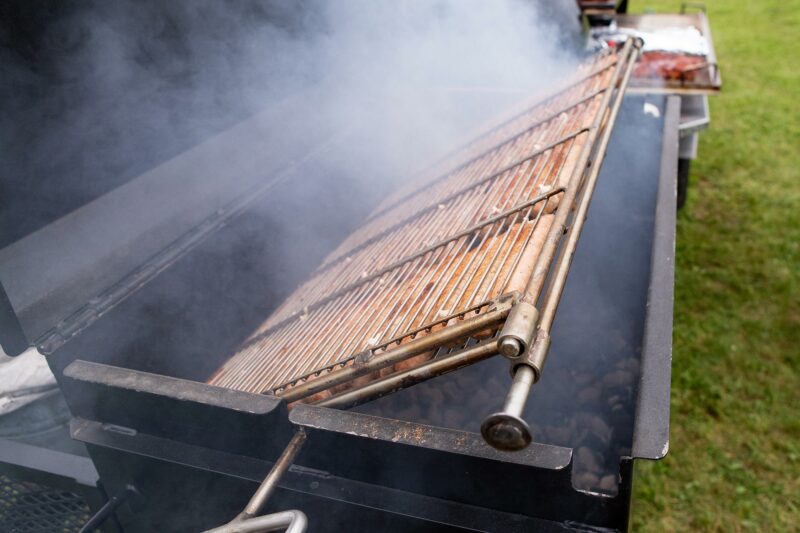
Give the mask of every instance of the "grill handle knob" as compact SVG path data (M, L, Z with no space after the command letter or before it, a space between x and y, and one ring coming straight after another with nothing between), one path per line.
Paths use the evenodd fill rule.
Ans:
M498 412L491 415L485 419L481 427L481 432L485 440L493 447L502 451L517 451L526 448L532 440L532 438L528 424L521 418L517 416L502 412Z
M481 426L481 432L483 437L490 446L502 451L517 451L526 448L533 439L528 424L521 418L531 389L536 379L536 375L533 369L526 365L518 365L515 372L514 379L508 394L503 411L491 415L485 419Z

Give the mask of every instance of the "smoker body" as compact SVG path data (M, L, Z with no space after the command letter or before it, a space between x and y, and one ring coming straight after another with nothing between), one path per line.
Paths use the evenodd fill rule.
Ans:
M202 378L203 368L191 367L192 350L160 351L159 345L171 345L170 331L143 335L140 314L162 300L159 294L203 258L203 246L183 257L48 357L72 411L71 436L85 444L110 497L133 485L137 493L116 510L123 531L185 531L211 527L227 521L238 512L291 437L293 424L307 429L308 443L268 504L267 512L296 508L309 514L311 531L336 531L374 526L387 530L578 530L591 527L626 529L635 458L658 459L666 453L668 438L676 168L679 106L676 98L628 96L622 110L641 117L645 100L656 106L660 116L620 123L615 130L587 223L587 235L580 243L558 316L572 316L587 304L579 294L597 283L597 272L607 275L616 270L617 283L607 282L612 292L599 291L593 306L613 308L618 280L639 288L619 299L631 299L613 319L628 322L632 349L639 360L635 383L628 391L632 399L630 414L619 423L628 449L614 449L619 475L616 491L605 493L576 487L575 448L538 442L523 452L499 452L488 447L474 430L418 423L393 412L390 396L356 411L341 411L302 405L287 415L285 404L275 398L216 388L194 381ZM605 229L591 226L598 212L612 219L613 237L604 243L596 239ZM569 346L560 354L555 342L550 366L573 364ZM546 392L532 399L531 415L555 399ZM628 165L632 150L649 153L645 166ZM618 269L608 258L626 249L635 251ZM183 293L171 305L183 310L194 297ZM453 379L459 372L417 386L434 388L439 380ZM234 232L247 214L221 231ZM592 319L602 327L601 312ZM475 371L490 372L488 364Z

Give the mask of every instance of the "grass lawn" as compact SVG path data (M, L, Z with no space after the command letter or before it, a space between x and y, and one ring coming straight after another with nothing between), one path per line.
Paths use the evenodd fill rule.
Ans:
M739 531L800 531L800 0L721 0L706 2L723 79L723 93L711 99L711 128L701 136L699 157L692 168L688 202L678 219L670 455L662 462L638 464L633 497L632 526L635 531L694 530ZM659 12L679 10L680 1L631 1L631 12L652 8Z

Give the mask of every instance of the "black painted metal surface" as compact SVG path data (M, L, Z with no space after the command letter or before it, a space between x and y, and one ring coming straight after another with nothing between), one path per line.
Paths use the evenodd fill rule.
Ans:
M536 424L575 417L575 397L559 403L547 387L569 389L581 383L564 383L576 363L574 347L600 317L600 326L622 320L625 329L639 335L639 342L620 351L613 343L582 372L615 365L613 357L637 357L636 370L624 387L628 412L611 422L623 424L607 446L608 463L616 468L616 489L602 493L580 487L577 449L585 443L565 438L564 444L545 440L518 454L500 453L485 445L478 434L455 424L430 425L308 406L294 409L289 420L308 429L309 441L264 512L298 507L308 513L313 531L336 531L369 528L398 531L417 530L578 530L588 527L626 529L633 464L630 456L656 458L665 450L668 421L672 241L674 237L674 158L671 153L673 113L677 117L677 106L659 101L659 129L651 147L657 164L639 172L629 164L628 198L602 192L602 175L595 201L619 201L633 214L634 230L642 235L626 256L624 248L593 240L590 226L583 242L602 246L603 256L590 246L580 247L560 316L574 320L577 312L586 307L585 292L593 287L601 294L616 294L617 288L636 285L634 303L617 302L600 308L560 334L540 388L535 392L528 412ZM272 398L221 390L204 384L77 361L60 377L73 412L72 435L85 443L110 494L133 482L141 495L117 513L128 531L185 531L222 524L239 512L292 434L284 406ZM440 402L437 408L471 410L470 396L481 389L458 386L457 379L463 371L431 381L458 399L450 406ZM615 135L607 158L626 164L638 147L623 147ZM633 263L638 277L622 285L612 282L617 269ZM55 353L55 368L64 368L80 351ZM488 383L492 361L470 369ZM102 335L99 329L78 344L85 350ZM650 196L643 200L636 179L649 184ZM640 111L645 101L631 98L626 106ZM610 260L600 271L589 268L593 261ZM419 395L424 384L397 395ZM119 309L113 324L124 324L124 309ZM601 348L607 340L589 336ZM632 322L621 319L627 309ZM469 420L481 420L471 411ZM501 375L508 380L504 363Z

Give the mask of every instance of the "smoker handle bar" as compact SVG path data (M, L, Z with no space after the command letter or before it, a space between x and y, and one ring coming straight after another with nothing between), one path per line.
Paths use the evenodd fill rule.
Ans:
M301 510L289 510L251 518L229 523L223 526L206 531L205 533L259 533L284 530L288 533L305 533L307 526L307 517Z
M541 315L531 303L537 300L544 283L544 266L548 266L553 257L544 252L538 259L522 300L512 309L500 336L501 353L511 360L513 380L502 411L491 415L485 419L481 426L481 434L489 445L503 451L514 451L526 448L532 440L530 429L522 415L533 385L539 378L550 346L550 331L588 210L599 173L600 163L607 149L612 129L608 126L603 132L596 152L597 156L586 179L583 192L577 203L577 208L562 251L555 264L551 284L546 293ZM610 106L607 120L602 113L592 129L596 133L604 120L613 125L642 45L641 39L631 39L623 46L628 62L619 81L616 97ZM554 253L560 237L561 226L566 227L566 217L571 209L564 209L561 221L556 220L547 237L550 252ZM572 177L565 200L569 197L568 207L572 207L579 190L581 175ZM609 91L605 106L609 104L616 82L614 82ZM535 340L530 347L526 341L535 335Z
M306 432L302 429L298 429L282 453L260 485L243 511L230 522L222 526L207 531L204 533L257 533L281 530L285 528L287 533L305 533L307 526L307 517L301 510L291 510L260 516L256 516L275 489L280 479L294 462L306 439Z

